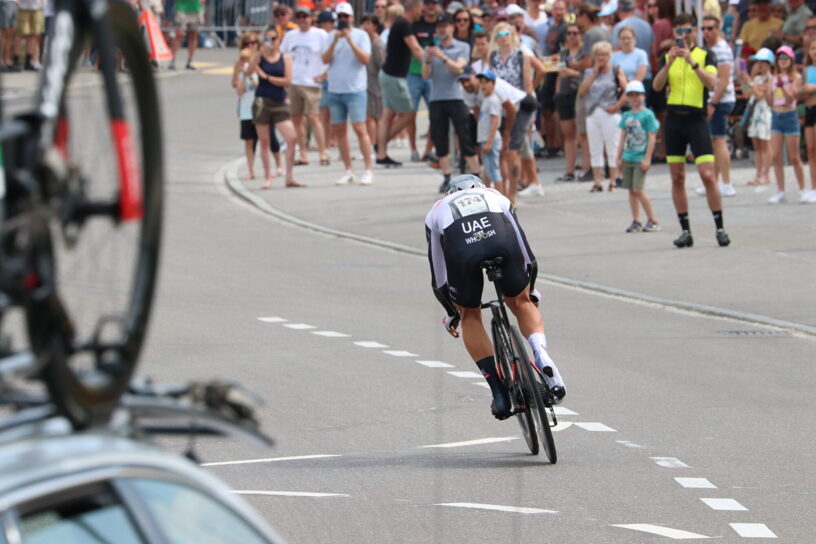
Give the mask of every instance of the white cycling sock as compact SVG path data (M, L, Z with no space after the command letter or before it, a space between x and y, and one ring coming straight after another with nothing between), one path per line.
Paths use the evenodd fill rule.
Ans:
M527 338L534 352L536 365L543 375L549 387L558 386L565 386L555 363L549 355L547 351L547 343L545 333L534 333ZM545 371L546 366L551 369L552 377L548 376L549 372Z

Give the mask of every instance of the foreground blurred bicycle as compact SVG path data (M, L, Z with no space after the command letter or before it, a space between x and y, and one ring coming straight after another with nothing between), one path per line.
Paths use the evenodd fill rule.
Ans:
M54 26L33 110L0 121L0 143L3 149L4 179L0 180L0 323L12 307L22 308L29 349L19 350L5 336L0 346L0 377L10 373L42 378L58 411L80 429L107 421L128 386L144 340L156 279L162 215L162 142L157 95L151 68L133 10L125 2L101 0L56 0ZM95 70L78 70L80 64L95 59Z

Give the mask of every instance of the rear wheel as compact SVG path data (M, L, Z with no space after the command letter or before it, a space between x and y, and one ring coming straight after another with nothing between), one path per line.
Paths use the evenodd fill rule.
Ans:
M44 377L52 399L77 428L108 419L128 385L142 348L153 297L159 253L162 206L162 147L158 101L151 66L131 7L113 0L107 4L106 24L115 48L119 71L105 83L104 62L99 72L79 69L80 60L90 37L86 20L74 18L75 38L54 136L54 147L64 158L71 172L68 183L53 198L57 210L48 225L53 246L50 275L55 289L48 301L32 301L27 312L32 348L45 362ZM118 88L123 118L113 120L108 112L110 84ZM56 17L73 16L61 11Z

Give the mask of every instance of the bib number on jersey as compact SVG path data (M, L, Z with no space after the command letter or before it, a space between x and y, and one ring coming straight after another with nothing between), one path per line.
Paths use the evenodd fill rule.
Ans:
M454 207L459 213L462 218L470 215L489 212L489 205L481 194L465 194L452 200L451 202Z

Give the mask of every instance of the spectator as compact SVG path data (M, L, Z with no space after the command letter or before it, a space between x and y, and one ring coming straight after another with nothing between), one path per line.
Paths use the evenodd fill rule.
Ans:
M794 51L789 46L782 46L776 52L775 71L770 84L765 90L765 96L772 109L771 132L771 151L778 191L768 201L771 205L786 202L783 158L786 148L789 162L793 167L800 191L800 202L806 202L803 168L799 152L800 142L800 126L797 111L797 99L801 92L802 78L794 66Z
M808 162L811 182L811 189L806 192L803 199L805 203L816 203L816 41L811 41L808 45L806 57L807 61L803 87L803 93L806 97L805 102L806 107L805 112L805 132Z
M259 52L254 56L251 70L260 78L255 93L256 98L253 107L253 118L260 143L260 150L265 178L264 189L270 188L272 179L270 164L270 131L272 126L279 131L287 144L286 155L286 187L305 187L294 179L293 172L296 137L296 133L290 117L285 88L292 84L292 58L282 53L279 48L280 36L274 27L268 27L264 34L263 44Z
M718 20L722 18L722 14L720 5L718 0L704 0L703 7L703 16L715 16Z
M472 173L479 173L478 162L469 130L467 109L463 100L462 88L456 79L470 58L470 49L468 44L453 39L454 24L451 16L446 14L438 16L435 28L436 44L426 50L422 73L422 77L431 80L431 91L429 109L430 129L443 177L439 193L445 193L451 174L451 163L449 149L449 128L452 123L459 142L460 150Z
M473 19L474 25L480 26L481 30L477 30L477 32L482 32L486 33L488 32L483 22L484 16L484 11L477 7L470 7L468 10L471 15Z
M636 40L636 36L635 32L631 27L625 26L619 30L618 37L620 46L619 50L613 52L611 60L613 67L618 67L622 69L628 81L638 80L646 85L650 84L651 76L650 66L647 52L635 46Z
M255 178L254 169L255 149L257 142L257 134L252 119L252 110L258 79L257 75L250 71L251 61L259 46L257 35L253 32L248 32L242 36L239 43L240 55L233 70L232 85L239 98L238 112L240 124L240 137L244 142L248 171L248 175L241 179L250 180Z
M785 44L795 48L801 47L803 43L803 34L807 25L807 20L814 14L805 4L804 0L787 0L789 11L788 15L785 19L781 29L773 31L770 35L782 39Z
M755 17L751 17L749 12L749 18L743 26L739 34L739 39L741 39L755 51L758 51L762 46L762 42L775 31L780 29L783 25L783 21L777 18L771 16L770 5L770 0L751 0L753 6L755 6Z
M465 9L458 9L453 16L455 25L454 38L467 44L472 48L474 39L475 27L471 13Z
M2 49L0 57L2 64L0 67L0 72L5 72L20 68L12 62L12 56L16 39L16 31L18 11L17 0L0 0L0 31L2 39Z
M379 83L379 73L385 61L385 45L378 32L382 28L377 16L373 14L363 16L361 20L362 29L368 34L371 44L371 55L367 67L367 114L366 123L370 141L376 141L378 122L382 115L383 105L382 90Z
M755 156L756 177L747 183L750 185L764 185L769 183L769 172L772 159L769 144L771 137L771 122L772 112L766 97L766 90L769 86L772 74L771 67L774 61L773 51L763 48L750 58L755 62L752 71L754 76L751 82L746 86L751 92L749 107L751 111L748 121L747 134L752 140Z
M386 12L388 6L386 0L375 0L373 8L374 10L374 14L377 18L380 24L385 26L387 17Z
M326 70L317 79L321 86L321 97L319 105L319 114L327 149L335 146L336 142L332 133L331 128L330 110L328 102L328 83ZM336 15L331 11L321 11L317 17L317 22L316 26L324 31L327 35L334 30Z
M542 7L542 0L527 0L526 5L526 11L524 15L524 25L534 32L536 41L540 44L544 42L548 31L549 22L547 14Z
M621 69L613 67L611 61L612 47L609 42L602 41L595 44L591 50L594 60L593 67L585 70L578 94L584 97L589 148L594 183L590 192L603 192L604 150L609 161L610 178L608 187L610 192L614 190L617 176L617 165L612 162L618 155L620 112L626 97L621 93L620 99L618 89L626 89L627 80Z
M480 147L485 172L488 180L498 187L502 187L502 178L499 163L502 144L502 139L499 133L499 127L503 112L501 103L495 92L496 74L489 70L477 76L483 98L479 106L479 118L477 130L477 141Z
M424 56L413 30L412 23L418 19L422 11L422 0L404 0L405 13L392 24L386 47L386 59L378 78L383 92L383 113L378 129L377 159L376 163L378 168L401 167L402 163L395 161L387 155L387 144L391 139L408 126L411 118L412 106L411 97L406 78L412 61L412 56L420 59Z
M369 185L373 183L372 166L372 151L366 125L367 105L367 76L366 65L370 62L371 44L368 33L353 27L353 9L349 3L341 3L336 6L338 21L337 29L331 33L325 43L322 61L329 65L328 76L328 90L332 129L335 134L346 171L343 176L336 181L336 185L347 185L357 181L353 171L348 139L348 124L349 118L356 135L366 168L359 180L360 185Z
M730 178L730 152L728 148L728 141L727 120L734 108L736 100L736 94L734 89L732 68L734 60L734 54L727 42L722 37L718 18L708 14L703 20L703 27L704 45L714 53L717 63L717 81L715 89L710 92L707 110L709 128L715 157L714 166L716 179L723 178L718 187L723 197L735 196L736 192ZM705 187L701 187L696 190L699 195L705 195Z
M406 78L411 98L411 110L408 114L408 123L407 127L411 152L411 161L416 162L422 160L434 164L438 163L437 159L430 154L433 144L429 134L423 156L420 158L417 148L416 137L416 118L420 103L424 99L427 108L429 106L431 87L430 81L422 77L422 59L412 58ZM424 51L434 43L434 34L437 15L439 11L439 4L437 0L433 0L422 4L422 17L412 22L412 29L419 45Z
M173 57L167 69L176 70L176 56L186 32L188 52L188 58L186 66L186 70L196 70L192 63L198 44L198 32L199 28L203 23L203 15L205 0L174 0L175 20L176 29L174 37L171 43L171 51Z
M787 17L787 12L785 6L780 2L771 1L770 9L771 17L776 18L784 22Z
M282 39L285 34L291 30L295 30L298 26L293 22L291 21L292 11L288 5L280 3L273 8L273 15L277 31Z
M564 139L560 129L559 122L555 115L556 106L554 98L558 76L558 72L550 71L544 77L544 85L539 87L538 96L541 114L541 134L546 144L548 157L553 158L558 155L558 150L568 145L573 146L574 142L567 143ZM543 54L552 58L560 54L561 49L565 42L566 31L568 24L565 19L567 12L564 0L556 0L553 4L551 10L551 18L542 42ZM573 130L572 138L576 137Z
M38 61L39 55L39 41L40 37L43 32L43 5L42 0L19 0L18 4L16 32L17 35L15 49L15 53L21 51L25 51L25 59L22 66L24 70L33 71L37 71L42 67ZM18 66L18 61L13 64Z
M617 165L622 177L622 187L629 191L629 201L633 219L631 225L626 229L627 233L643 231L652 232L660 230L659 224L655 220L651 202L645 190L645 177L651 165L651 156L654 150L658 123L652 111L644 107L645 97L645 87L641 81L636 80L627 83L625 95L631 110L624 113L619 125L620 131L617 158ZM644 227L639 220L639 208L642 206L647 216L647 222Z
M576 131L576 101L581 73L575 68L578 56L582 48L581 33L578 25L573 23L568 25L566 29L566 42L559 56L559 62L560 68L556 85L556 93L554 99L556 109L560 124L561 131L563 135L566 173L556 179L556 181L574 181L577 150ZM588 146L584 146L583 150L585 154L584 160L586 165L590 164Z
M658 59L663 59L674 44L673 20L675 16L675 0L648 0L647 6L651 18L654 18L652 28L654 37L653 44L654 54L651 58L652 62L651 70L653 75L658 71ZM665 162L665 128L666 96L664 90L659 91L655 90L653 85L649 85L647 92L647 106L655 113L660 125L657 136L657 146L654 156L656 162Z
M297 28L285 34L281 46L281 51L291 56L293 63L293 73L292 84L289 89L290 111L297 135L297 139L301 154L295 165L308 165L306 120L307 118L317 141L321 166L329 164L324 131L319 119L319 106L321 98L320 77L326 69L321 57L327 35L324 30L312 26L312 15L308 8L298 7L295 16Z
M654 35L651 27L648 22L635 15L634 0L618 0L618 14L620 21L614 26L613 33L613 45L618 49L620 48L619 37L619 33L622 28L629 27L634 31L636 38L636 42L635 46L643 51L648 55L652 55L653 47Z
M385 29L381 34L381 38L386 45L388 42L391 27L396 20L404 14L404 8L400 3L387 6L386 11Z
M714 159L711 139L706 120L706 103L709 91L714 89L717 79L716 60L710 51L697 47L693 19L689 14L681 13L674 20L675 37L682 47L675 45L661 61L661 66L653 81L654 90L663 90L668 84L669 94L667 99L666 134L667 159L672 179L672 196L682 230L681 234L673 243L678 248L691 247L693 243L688 216L688 203L685 188L685 172L686 150L690 146L701 178L705 186L707 199L715 223L717 243L722 247L729 245L730 240L723 227L722 199L716 182L713 165Z

